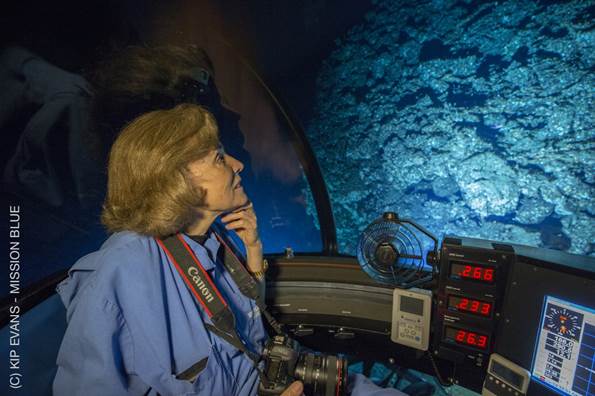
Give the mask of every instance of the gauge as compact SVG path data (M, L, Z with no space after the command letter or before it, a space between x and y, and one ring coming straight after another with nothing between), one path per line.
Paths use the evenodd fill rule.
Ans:
M557 306L552 304L548 304L544 322L544 328L550 331L565 337L577 340L581 337L580 336L582 318L578 318L580 314L569 309Z
M457 328L449 326L445 326L443 337L444 340L449 342L467 346L477 348L484 350L487 349L489 342L489 336L487 335L461 328Z
M494 283L496 275L496 271L494 267L457 262L452 262L450 274L452 278L458 279L471 280L489 284Z
M489 302L461 296L456 296L452 295L448 297L448 308L452 310L456 310L461 312L470 313L487 317L491 316L493 308L493 304Z

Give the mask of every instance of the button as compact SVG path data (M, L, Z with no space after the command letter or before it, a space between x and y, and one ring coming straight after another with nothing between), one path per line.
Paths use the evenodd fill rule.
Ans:
M497 378L495 381L496 384L500 384L500 382Z
M490 375L489 378L489 379L493 381L494 379L494 377Z
M502 388L506 388L506 387L505 383L502 383L501 386Z

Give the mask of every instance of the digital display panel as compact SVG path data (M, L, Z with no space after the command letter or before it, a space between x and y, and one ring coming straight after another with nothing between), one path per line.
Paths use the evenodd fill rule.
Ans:
M471 280L479 282L488 283L494 283L496 276L496 271L494 267L479 265L454 261L451 264L450 274L452 278L459 279Z
M487 349L489 342L489 336L487 335L464 329L449 326L445 326L443 337L444 340L456 343L457 344L468 346L475 348L483 349Z
M452 295L448 297L448 308L467 313L475 314L488 317L492 315L493 303L465 297L459 296L454 296Z
M423 315L423 300L402 295L400 297L400 310L409 313L417 315Z
M509 368L499 363L498 361L492 360L491 365L491 372L518 389L522 389L524 380L523 376L520 375Z
M592 394L595 387L595 309L577 304L550 296L545 296L541 317L531 372L533 379L562 395L577 396Z

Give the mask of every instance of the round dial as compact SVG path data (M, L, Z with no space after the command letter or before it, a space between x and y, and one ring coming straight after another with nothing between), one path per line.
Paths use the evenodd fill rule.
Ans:
M545 320L544 327L548 330L569 338L578 340L580 335L580 330L581 330L579 314L573 311L561 307L550 305L545 316Z

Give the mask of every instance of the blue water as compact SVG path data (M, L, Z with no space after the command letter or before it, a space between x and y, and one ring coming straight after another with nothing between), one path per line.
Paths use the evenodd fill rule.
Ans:
M546 1L475 2L439 0L420 2L376 1L364 20L336 41L336 48L324 61L318 76L315 112L306 129L328 184L336 220L340 252L354 254L360 232L386 209L415 220L440 237L449 233L561 250L584 255L595 255L595 130L594 126L595 46L595 6L583 1L558 2Z

